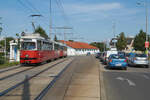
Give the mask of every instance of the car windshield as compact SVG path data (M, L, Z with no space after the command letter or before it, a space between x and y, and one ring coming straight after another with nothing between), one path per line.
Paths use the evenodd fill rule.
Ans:
M147 57L147 55L145 54L136 54L136 57Z
M25 50L35 50L36 48L36 46L34 42L23 42L22 44L22 48L20 49Z
M127 52L126 57L129 57L131 55L128 53Z
M125 56L123 55L112 55L111 58L114 59L125 59Z

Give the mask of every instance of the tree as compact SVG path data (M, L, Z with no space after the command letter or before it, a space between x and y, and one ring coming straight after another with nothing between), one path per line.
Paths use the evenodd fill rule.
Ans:
M38 26L35 30L34 34L35 33L39 33L40 35L41 36L47 39L48 37L48 35L47 35L45 30L40 26Z
M20 49L20 38L21 38L19 34L17 33L16 32L17 42L18 42L17 45L17 49ZM23 32L22 31L22 33L23 33Z
M14 38L12 37L6 37L6 51L9 52L10 50L10 43L8 43L12 40L14 40ZM0 45L3 47L5 47L5 39L0 41Z
M55 34L54 41L56 41L57 43L58 39L57 41L57 36Z
M73 40L69 40L67 41L74 42L74 40Z
M125 49L127 45L127 41L126 38L124 34L124 32L121 32L118 37L118 40L116 44L117 49L121 51Z
M93 42L89 44L92 45L98 48L99 48L100 51L103 52L105 48L106 51L106 44L103 42Z
M140 31L135 37L134 41L133 46L135 50L144 51L145 51L145 43L146 39L145 41L146 37L146 33L144 32L142 31L144 30L140 30Z

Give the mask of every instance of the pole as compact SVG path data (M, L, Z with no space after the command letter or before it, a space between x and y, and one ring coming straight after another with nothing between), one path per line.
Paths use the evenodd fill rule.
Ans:
M6 45L7 39L6 41L7 37L6 35L5 40L5 59L6 61L6 57L7 53L6 55L7 51L7 43Z
M50 2L50 24L49 28L50 26L49 33L49 37L51 41L52 37L51 34L52 36L52 1L50 0L49 4Z
M148 33L148 9L147 0L145 2L145 4L146 16L146 41L148 41L148 35L147 37Z
M2 26L2 22L0 21L0 37L3 29ZM0 19L1 21L2 17L0 17Z
M105 40L104 42L104 52L105 50Z
M146 42L148 42L148 5L147 0L145 0L145 7L146 19ZM148 56L148 51L149 53L147 46L146 48L147 58Z
M114 21L113 24L113 33L115 39L115 30L116 26Z

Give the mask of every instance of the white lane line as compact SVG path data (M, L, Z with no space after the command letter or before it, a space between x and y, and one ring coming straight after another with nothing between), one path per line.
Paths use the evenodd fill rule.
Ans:
M130 80L128 79L126 79L130 87L131 86L136 86L136 84Z
M122 77L118 77L115 79L122 81L128 81L126 82L130 85L128 86L136 86L136 84L132 81L128 79Z
M141 75L146 79L150 79L147 75Z

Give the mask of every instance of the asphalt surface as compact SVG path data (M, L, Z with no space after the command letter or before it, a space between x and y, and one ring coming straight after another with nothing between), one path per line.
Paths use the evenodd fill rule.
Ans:
M123 70L115 69L111 70L106 68L104 65L100 64L101 69L102 68L104 83L104 85L106 93L107 100L150 100L150 68L140 68L140 66L138 67L128 67L127 71Z

